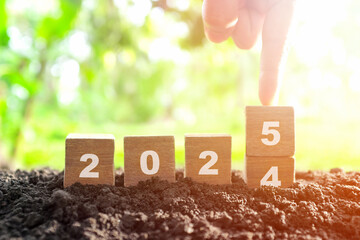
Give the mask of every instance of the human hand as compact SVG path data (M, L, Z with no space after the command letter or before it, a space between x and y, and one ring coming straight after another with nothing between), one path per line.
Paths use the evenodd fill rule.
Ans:
M260 100L263 105L273 105L277 100L277 94L279 88L284 59L286 59L286 44L289 30L292 20L295 0L204 0L203 5L203 18L206 36L210 41L218 43L224 41L231 36L237 46L242 49L249 49L255 44L261 30L262 32L262 46L259 83L259 94Z

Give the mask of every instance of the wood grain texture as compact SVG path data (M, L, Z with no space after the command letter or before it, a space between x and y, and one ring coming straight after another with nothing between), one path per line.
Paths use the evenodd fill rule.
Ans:
M256 157L246 156L245 161L245 180L248 186L251 188L259 187L261 180L273 165L278 167L278 178L281 182L281 187L289 187L294 183L295 179L295 158L291 157Z
M200 182L212 184L231 184L231 136L227 134L186 134L185 137L185 176L190 178L197 182ZM204 165L209 162L211 157L207 155L206 159L200 158L200 154L205 151L212 151L216 153L218 158L217 162L212 166L208 169L218 169L218 175L200 175L199 172Z
M135 185L140 181L144 181L153 177L158 177L163 180L166 180L170 182L175 182L175 143L174 136L125 136L124 139L124 186L131 186ZM148 175L144 173L141 169L140 162L141 155L146 151L150 151L154 151L158 154L160 163L158 172L154 174ZM147 163L148 169L153 169L153 160L151 156L147 156Z
M66 140L66 146L64 180L64 187L70 186L76 182L79 182L83 184L106 184L113 185L115 184L114 171L114 136L110 134L69 134ZM99 164L90 172L99 172L99 178L86 178L80 177L80 173L89 165L90 165L93 160L89 159L85 162L81 162L80 159L85 154L95 154L99 159Z
M293 156L295 152L295 132L294 111L293 107L285 106L246 106L246 156ZM267 139L272 142L273 138L273 135L263 135L263 126L266 121L279 121L279 127L271 127L268 129L274 129L280 132L280 141L275 145L271 146L265 145L262 141L262 139Z

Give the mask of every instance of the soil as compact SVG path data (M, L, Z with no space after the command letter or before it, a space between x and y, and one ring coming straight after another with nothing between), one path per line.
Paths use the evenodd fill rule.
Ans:
M188 179L184 179L182 170L176 172L176 183L169 183L155 178L139 183L136 187L123 188L123 171L116 170L116 186L93 186L77 184L63 189L63 172L47 169L29 171L0 171L0 239L151 239L360 239L360 172L344 172L340 169L333 169L329 172L312 171L296 173L296 183L290 188L283 189L268 187L249 189L243 181L241 172L235 170L232 177L233 184L228 186L213 186L195 183Z

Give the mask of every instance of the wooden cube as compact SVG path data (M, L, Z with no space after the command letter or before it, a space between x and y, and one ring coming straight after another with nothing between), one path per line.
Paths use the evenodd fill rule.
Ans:
M283 106L246 106L246 156L293 156L295 152L294 113L293 107Z
M245 180L247 184L251 188L260 187L260 185L265 185L279 187L289 187L294 183L295 179L295 159L292 157L254 157L246 156L245 163Z
M185 137L185 176L190 178L197 182L200 182L212 184L231 184L231 136L226 134L187 134Z
M70 186L76 182L79 182L83 184L106 184L113 185L115 184L114 171L114 136L110 134L69 134L66 139L66 155L65 160L64 183L64 187Z
M124 185L129 186L136 185L139 181L143 181L153 177L158 177L163 180L171 182L175 182L175 145L174 136L126 136L124 139Z

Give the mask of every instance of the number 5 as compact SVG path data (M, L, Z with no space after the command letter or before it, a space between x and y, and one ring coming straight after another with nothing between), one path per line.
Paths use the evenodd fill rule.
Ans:
M276 145L280 140L280 134L278 130L274 129L270 129L270 127L279 127L279 121L265 121L263 124L262 134L265 135L273 135L273 140L271 141L270 142L268 138L262 138L261 140L265 145L272 146Z

